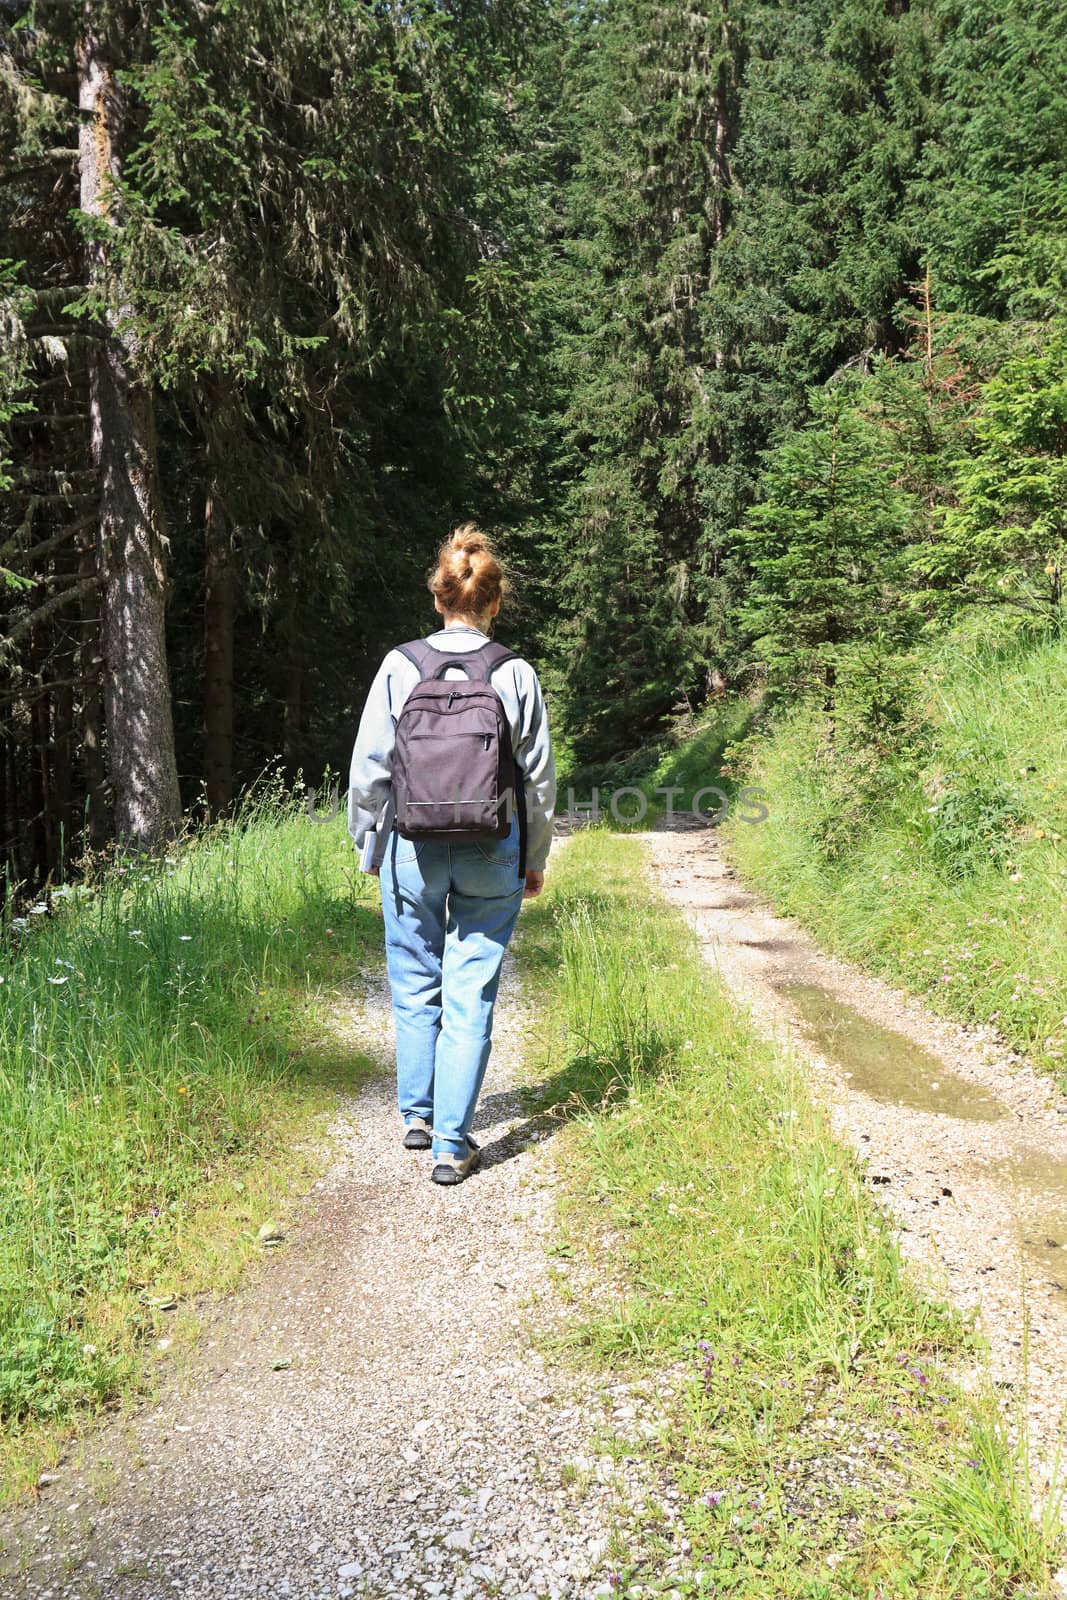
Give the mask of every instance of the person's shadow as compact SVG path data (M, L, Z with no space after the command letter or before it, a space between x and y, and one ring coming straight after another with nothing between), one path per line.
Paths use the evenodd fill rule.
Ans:
M479 1103L472 1130L476 1138L479 1128L492 1127L514 1112L516 1097L527 1115L497 1138L481 1146L480 1168L487 1168L512 1159L535 1143L547 1143L568 1121L601 1109L623 1098L636 1073L653 1075L659 1063L673 1056L676 1042L652 1030L642 1038L640 1062L581 1054L563 1063L559 1070L538 1082L488 1094Z

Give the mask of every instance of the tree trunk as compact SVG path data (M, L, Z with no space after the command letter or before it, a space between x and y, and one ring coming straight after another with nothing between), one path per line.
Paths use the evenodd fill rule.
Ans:
M213 483L207 494L205 509L205 599L204 622L205 656L205 725L204 764L207 802L212 818L229 809L233 798L233 646L235 582L229 524L218 498L217 486Z
M80 620L81 636L79 655L81 671L87 680L81 703L81 739L85 796L85 843L93 854L102 849L109 832L109 825L103 730L104 726L99 653L100 627L98 595L94 590L83 595ZM94 571L93 553L87 550L81 555L82 575L87 577Z
M165 531L158 477L152 391L138 373L129 305L111 262L108 235L117 198L111 181L119 176L124 107L116 72L122 66L121 25L113 19L105 38L99 0L85 0L78 56L81 123L79 139L80 206L97 223L86 243L87 280L105 299L101 336L90 352L90 419L92 454L100 479L100 515L97 554L101 585L104 697L115 834L122 843L151 851L175 832L181 814L165 636Z

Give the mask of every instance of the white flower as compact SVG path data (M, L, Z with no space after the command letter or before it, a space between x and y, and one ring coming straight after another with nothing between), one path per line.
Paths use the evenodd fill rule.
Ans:
M189 935L179 935L179 942L190 942L194 936Z
M30 908L30 915L36 915L47 914L49 908L46 902L39 902Z
M130 937L139 937L143 935L143 930L139 929L130 929L128 931Z
M51 985L63 985L68 982L68 978L65 976L56 976L58 977L49 976L47 980Z

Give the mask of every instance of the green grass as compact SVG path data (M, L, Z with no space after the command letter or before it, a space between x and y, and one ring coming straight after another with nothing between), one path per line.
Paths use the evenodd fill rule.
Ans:
M830 750L821 716L803 707L769 725L745 748L744 777L767 790L770 819L757 827L730 820L725 827L726 851L748 880L772 898L778 909L805 922L827 948L842 952L924 996L941 1012L965 1021L992 1024L1010 1044L1063 1075L1067 1050L1067 639L1004 639L986 618L971 618L923 659L914 706L899 735L878 749L850 744L847 734Z
M326 1001L336 986L381 939L374 899L361 884L342 823L317 824L276 793L248 803L239 819L193 838L161 861L116 863L97 884L54 894L49 907L8 922L0 958L0 1481L17 1488L68 1428L137 1381L143 1344L196 1292L228 1286L256 1249L256 1232L314 1158L300 1141L315 1130L338 1085L354 1082L369 1067L330 1038Z
M575 1343L584 1357L606 1367L681 1370L686 1377L656 1456L681 1489L681 1512L693 1550L689 1576L661 1575L666 1552L648 1532L619 1549L617 1592L712 1594L747 1600L813 1600L825 1596L968 1600L1042 1594L1054 1548L1052 1508L1044 1524L1030 1520L1026 1462L1013 1456L992 1401L963 1398L948 1373L974 1357L961 1319L915 1292L852 1159L813 1109L791 1058L762 1038L709 970L685 924L647 890L636 843L593 830L575 838L553 866L545 899L526 908L520 946L541 997L551 1050L541 1102L561 1118L570 1206L563 1249L586 1260L592 1291Z
M725 748L744 737L753 721L754 709L747 701L734 697L717 702L699 717L682 717L664 738L608 765L593 767L572 766L560 776L560 810L565 807L569 786L579 805L587 808L595 790L599 791L600 819L620 833L643 828L672 809L676 814L688 811L696 800L703 816L730 809L738 786L720 771ZM612 796L623 790L630 791L619 796L612 811ZM579 814L590 817L588 808Z

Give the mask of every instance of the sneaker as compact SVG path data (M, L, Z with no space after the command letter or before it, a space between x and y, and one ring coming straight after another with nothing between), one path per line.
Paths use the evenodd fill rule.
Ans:
M430 1148L432 1143L430 1123L421 1117L414 1116L406 1124L403 1142L404 1148L410 1150L424 1150Z
M467 1136L468 1154L463 1158L451 1152L438 1154L434 1158L431 1178L434 1183L445 1185L453 1185L459 1183L476 1168L480 1160L480 1148Z

